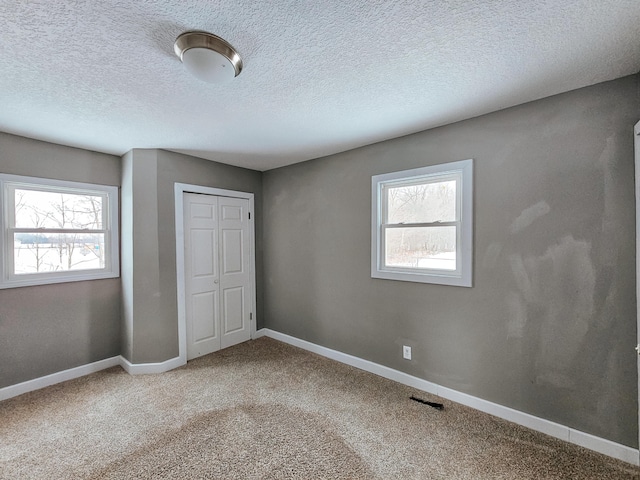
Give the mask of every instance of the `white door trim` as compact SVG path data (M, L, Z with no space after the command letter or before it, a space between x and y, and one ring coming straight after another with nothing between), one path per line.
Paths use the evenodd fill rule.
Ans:
M176 264L177 286L179 356L183 365L187 362L186 308L185 301L185 268L184 249L185 245L184 234L184 193L197 193L218 196L248 199L251 218L249 223L250 235L250 271L251 283L250 287L252 315L252 319L250 323L250 329L251 339L255 338L257 321L256 310L255 245L255 229L254 194L250 193L175 182L174 188L176 244Z
M636 313L637 335L637 345L640 345L640 120L634 127L634 155L635 177L635 196L636 218L636 295L637 309ZM638 401L639 443L640 441L640 359L636 356L638 372ZM640 351L637 353L640 355Z

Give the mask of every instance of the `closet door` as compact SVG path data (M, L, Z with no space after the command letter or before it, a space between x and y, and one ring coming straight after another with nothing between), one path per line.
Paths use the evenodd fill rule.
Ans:
M219 197L219 231L220 291L221 349L250 339L250 289L251 285L250 268L250 254L249 203L246 199L223 197Z
M218 252L218 196L185 193L184 201L185 243L185 275L187 350L187 360L216 351L221 348L220 335L220 286Z
M198 194L185 193L184 202L186 324L187 336L187 359L192 359L250 339L251 291L249 204L247 199Z

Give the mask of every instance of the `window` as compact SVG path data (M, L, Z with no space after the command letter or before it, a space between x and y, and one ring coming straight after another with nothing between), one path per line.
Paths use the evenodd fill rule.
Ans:
M115 277L119 277L118 236L118 188L114 187L0 174L0 191L3 207L0 213L3 233L0 241L2 253L0 260L1 271L0 288L4 288Z
M373 176L372 181L372 255L371 276L375 278L472 287L472 189L473 169L472 159L445 164Z

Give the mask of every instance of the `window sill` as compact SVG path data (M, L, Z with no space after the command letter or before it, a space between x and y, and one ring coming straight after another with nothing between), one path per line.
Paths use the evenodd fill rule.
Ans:
M91 273L82 272L82 273L61 276L57 276L54 278L22 278L15 280L8 280L0 283L0 289L6 289L32 286L49 285L63 283L67 283L83 281L88 281L115 278L119 278L119 272L113 272Z
M431 273L427 274L423 273L417 273L378 270L374 270L370 273L372 278L387 280L392 280L419 283L436 284L449 286L472 287L472 281L469 275L458 275L436 274Z

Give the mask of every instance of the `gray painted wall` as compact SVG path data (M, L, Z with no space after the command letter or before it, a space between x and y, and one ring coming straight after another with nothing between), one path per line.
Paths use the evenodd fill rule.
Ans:
M160 277L159 273L161 260L158 251L158 227L159 223L157 203L157 150L135 149L125 155L122 160L122 255L121 259L123 266L122 273L123 301L122 354L133 363L143 363L154 362L153 349L166 350L170 349L163 327L160 300ZM174 358L177 354L162 359Z
M123 221L129 217L131 238L123 238L123 262L131 249L132 266L130 272L123 266L124 302L123 354L133 363L146 363L161 362L179 355L178 334L174 186L176 182L254 193L256 219L262 216L262 173L162 150L139 150L135 149L123 158L123 187L127 185L127 191L123 191ZM262 225L256 221L256 234L257 321L261 328L263 298L261 285L262 271ZM129 231L129 227L123 226L123 233Z
M6 289L0 290L0 388L114 356L120 354L120 279L111 279ZM114 156L72 148L0 133L0 172L5 173L110 185L120 185L120 159Z
M122 195L129 217L132 250L136 208L153 218L140 224L139 239L148 234L155 247L151 258L131 267L131 283L152 271L156 289L141 289L136 301L145 313L140 320L132 313L121 328L121 280L115 279L0 290L0 388L121 353L137 363L167 360L178 355L173 183L181 182L255 193L257 250L258 324L373 361L461 391L637 448L637 398L634 249L633 125L640 117L637 75L542 100L467 121L262 174L166 151L142 151L152 164L133 166L134 154L124 158L125 172L118 157L60 146L0 133L0 172L117 185L123 180L131 196ZM474 157L475 161L475 283L472 289L370 279L370 175ZM401 344L413 346L413 361L401 359ZM146 200L136 205L133 191Z
M436 383L633 447L638 446L635 293L635 261L633 125L640 117L637 75L540 100L478 118L264 173L264 249L265 327L385 365ZM475 203L474 288L463 288L374 279L370 277L371 175L458 160L475 158ZM402 360L401 345L413 346L413 361Z
M174 186L175 182L253 193L254 197L255 218L260 220L263 216L262 189L262 172L227 165L186 155L160 150L158 154L158 206L159 218L163 219L158 229L159 248L160 256L163 260L160 272L161 284L162 311L177 315L177 298L175 229L174 212ZM263 327L263 311L264 297L262 285L263 269L263 227L260 221L255 221L256 249L256 276L257 290L256 295L257 309L256 316L258 329Z
M122 169L120 204L120 219L121 223L120 232L120 258L121 264L120 268L121 278L122 298L121 327L121 355L130 361L133 357L133 320L134 312L133 289L133 266L134 262L133 227L134 223L133 216L133 150L126 153L122 158L121 171Z
M262 173L159 150L133 150L121 158L0 133L0 173L6 173L121 186L121 279L112 279L0 290L0 388L121 354L134 363L160 362L178 356L174 201L174 182L186 183L255 193L256 218L261 217ZM256 221L257 320L259 329L262 316L262 224Z

